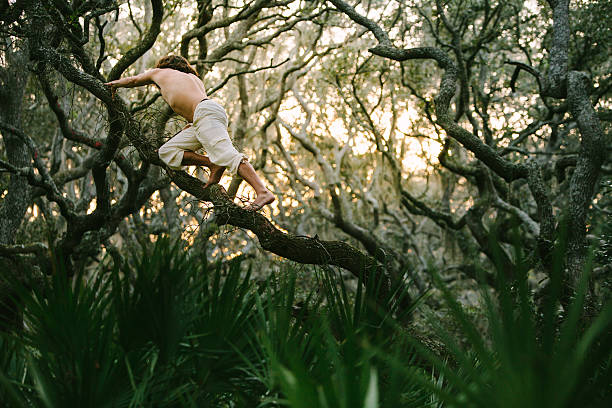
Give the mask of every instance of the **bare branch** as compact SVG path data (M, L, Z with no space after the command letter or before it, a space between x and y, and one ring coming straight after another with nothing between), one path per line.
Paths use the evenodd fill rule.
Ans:
M151 24L138 44L127 52L114 66L108 76L108 80L110 81L118 79L127 68L131 65L147 51L152 47L161 29L161 24L163 16L163 4L162 0L150 0L152 5L153 13Z
M73 203L64 198L54 181L47 170L39 154L39 150L32 139L19 129L4 123L0 122L0 129L6 131L10 132L24 141L30 151L36 167L40 175L40 178L36 177L31 168L22 169L18 169L6 162L1 163L3 167L18 174L26 176L31 183L44 188L47 192L47 197L58 204L64 217L71 219L75 217Z
M31 254L35 254L45 256L49 249L47 245L43 243L31 243L29 244L1 245L0 246L0 254L3 255Z
M341 11L354 21L359 24L365 27L373 33L375 37L382 46L387 46L391 47L391 42L387 34L377 23L358 13L357 13L355 9L347 3L342 0L329 0L337 9Z
M234 72L228 75L218 84L206 91L210 96L226 85L229 80L234 77L252 73L258 72L263 70L276 68L281 66L288 62L291 59L287 59L279 63L261 67Z
M495 197L494 205L514 215L522 221L527 227L530 232L536 237L540 235L540 227L538 223L532 219L529 215L519 208L508 203L503 200L498 196Z

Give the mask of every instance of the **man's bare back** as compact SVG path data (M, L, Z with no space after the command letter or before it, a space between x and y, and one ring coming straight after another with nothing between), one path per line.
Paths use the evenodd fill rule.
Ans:
M108 85L112 87L134 87L151 84L157 85L161 91L162 97L176 113L188 120L191 124L193 120L194 108L204 99L208 97L203 83L197 76L168 68L154 68L136 76L123 78L115 81L109 82Z

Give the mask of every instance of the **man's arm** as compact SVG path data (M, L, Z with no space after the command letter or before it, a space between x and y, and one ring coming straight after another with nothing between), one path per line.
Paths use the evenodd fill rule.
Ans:
M129 88L152 84L154 83L153 76L157 69L152 69L135 76L127 77L112 81L104 84L111 87L111 89L116 88L123 88L121 87Z

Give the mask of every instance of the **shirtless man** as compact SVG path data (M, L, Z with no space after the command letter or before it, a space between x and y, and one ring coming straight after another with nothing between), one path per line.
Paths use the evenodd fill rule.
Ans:
M244 154L239 153L232 144L227 131L228 120L224 108L216 102L208 98L203 84L195 68L184 58L179 56L170 55L160 59L155 68L135 76L124 78L106 83L114 94L117 88L126 87L128 88L153 84L160 89L162 97L177 114L185 118L189 123L185 128L166 143L159 150L160 159L173 169L178 169L186 165L200 165L210 168L210 176L206 186L219 182L225 169L229 168L232 173L240 175L255 190L256 198L247 208L255 211L274 201L275 197L265 186ZM194 153L202 146L206 150L207 156Z

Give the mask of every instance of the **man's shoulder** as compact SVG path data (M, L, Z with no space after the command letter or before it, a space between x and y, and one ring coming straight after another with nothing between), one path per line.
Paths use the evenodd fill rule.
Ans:
M189 75L185 73L171 68L153 68L146 71L151 77L164 78L171 78L175 79L182 78Z
M160 76L166 74L162 71L164 71L164 69L156 68L152 68L145 70L144 73L142 73L152 77L155 76Z
M170 82L180 81L181 78L176 74L181 74L180 72L172 69L162 68L151 68L143 73L149 80L155 83L159 86L161 86Z

